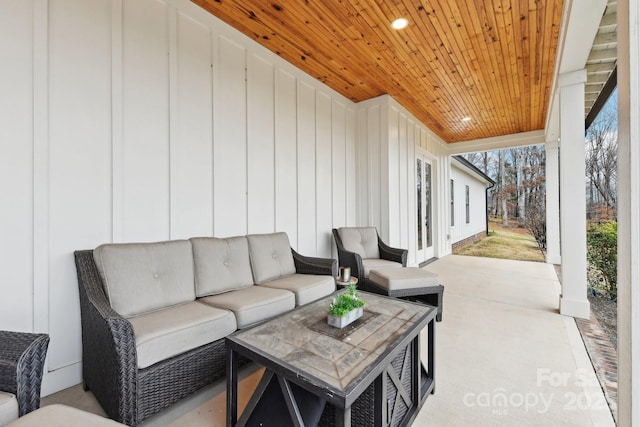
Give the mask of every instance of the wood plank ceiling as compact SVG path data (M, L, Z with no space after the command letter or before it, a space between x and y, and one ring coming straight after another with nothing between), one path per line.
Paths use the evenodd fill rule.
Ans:
M388 93L448 143L543 129L550 96L562 9L562 0L191 0L197 4L351 100L358 102ZM389 24L397 17L408 18L409 27L394 31Z

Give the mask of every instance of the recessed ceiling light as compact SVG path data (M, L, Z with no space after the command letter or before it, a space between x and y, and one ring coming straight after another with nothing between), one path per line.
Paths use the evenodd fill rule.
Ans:
M392 27L393 28L397 30L404 29L408 24L408 20L405 18L398 18L394 20L391 25Z
M471 117L466 117L462 118L462 121L466 122L471 121Z

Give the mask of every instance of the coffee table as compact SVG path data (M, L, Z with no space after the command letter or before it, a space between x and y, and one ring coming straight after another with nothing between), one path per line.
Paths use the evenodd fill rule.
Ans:
M227 426L260 425L286 425L301 426L318 423L318 411L322 411L319 425L405 426L410 425L428 394L434 391L435 369L435 326L436 308L361 291L360 296L367 304L362 318L341 330L327 325L327 308L335 295L316 301L254 327L239 331L227 337ZM237 410L238 359L244 357L265 367L265 373L239 420ZM420 362L420 332L426 325L428 332L427 367ZM271 402L284 402L287 408L278 415L287 419L274 423L273 410L269 413ZM274 399L272 393L282 393Z

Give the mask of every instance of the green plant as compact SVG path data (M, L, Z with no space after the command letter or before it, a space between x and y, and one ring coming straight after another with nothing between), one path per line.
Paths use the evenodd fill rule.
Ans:
M329 305L328 313L333 316L338 317L344 316L351 311L364 306L365 302L360 299L356 289L358 287L354 284L347 286L347 292L339 295L338 297L334 299L333 303Z
M617 297L617 222L613 221L608 221L601 223L594 223L589 225L587 232L587 257L590 263L592 264L601 272L605 282L605 289L613 300Z

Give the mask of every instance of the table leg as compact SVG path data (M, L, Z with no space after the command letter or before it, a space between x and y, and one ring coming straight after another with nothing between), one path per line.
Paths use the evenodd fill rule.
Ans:
M435 338L435 320L432 319L428 324L428 372L432 379L433 383L433 387L431 391L431 395L435 393Z
M238 386L238 365L237 354L231 349L227 347L227 426L231 427L235 426L237 419L237 408Z
M344 409L336 407L335 410L335 427L351 427L351 408L349 407Z

